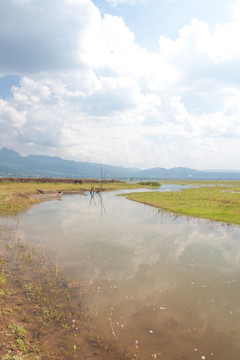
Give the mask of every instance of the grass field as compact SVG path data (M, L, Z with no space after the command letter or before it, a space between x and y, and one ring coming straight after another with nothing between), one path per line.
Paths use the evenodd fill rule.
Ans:
M175 192L157 192L133 193L125 195L128 199L150 205L166 211L172 212L180 215L184 215L208 219L221 222L240 225L240 181L226 181L222 182L210 181L175 181L167 182L164 183L170 183L186 185L206 185L202 187L190 188Z
M82 184L55 182L57 183L44 183L36 181L23 183L24 182L14 182L4 181L0 183L0 215L4 216L7 215L12 215L25 210L39 201L35 199L32 199L29 195L38 193L37 189L40 189L44 191L89 191L93 186L96 191L100 186L103 191L108 191L122 189L128 189L152 187L151 185L131 184L126 183L117 181L115 182L110 181L98 182L85 182L85 180Z

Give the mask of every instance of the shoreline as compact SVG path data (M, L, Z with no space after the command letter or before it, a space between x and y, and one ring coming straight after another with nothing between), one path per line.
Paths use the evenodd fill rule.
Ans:
M62 196L67 195L87 195L85 194L87 190L83 189L80 190L73 190L58 192L60 191L48 191L37 194L32 194L26 195L30 198L34 200L43 201L53 200L58 199L62 199Z
M0 178L0 216L4 216L15 215L20 212L26 210L33 205L41 201L46 201L61 198L60 194L65 195L79 194L84 195L88 190L92 193L99 193L105 191L111 191L123 189L149 188L152 188L152 186L128 183L117 180L107 180L85 179L53 179L21 178L23 179L15 178Z
M62 274L58 264L55 264L48 260L42 249L38 249L35 245L27 244L19 239L9 238L9 232L2 232L0 247L0 312L1 316L0 333L0 357L4 360L14 359L19 360L48 360L52 359L69 360L80 358L92 358L99 360L104 358L121 359L117 346L106 338L100 329L95 326L97 315L88 311L83 296L85 291L80 283L73 283Z
M183 189L177 192L173 191L167 192L152 192L123 194L127 199L153 207L168 212L181 216L185 216L198 218L229 224L240 225L240 182L231 185L221 184L215 186L211 186Z

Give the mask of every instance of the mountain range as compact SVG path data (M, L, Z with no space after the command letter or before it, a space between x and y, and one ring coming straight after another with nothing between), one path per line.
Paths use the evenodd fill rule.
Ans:
M129 178L142 179L221 179L240 180L240 172L227 170L211 171L203 171L182 167L178 167L167 169L158 167L145 170L141 170L137 168L128 168L104 164L83 162L78 162L70 160L65 160L59 157L54 157L42 155L34 155L22 156L13 150L3 147L0 151L0 177L49 177L72 178L90 178L123 179Z

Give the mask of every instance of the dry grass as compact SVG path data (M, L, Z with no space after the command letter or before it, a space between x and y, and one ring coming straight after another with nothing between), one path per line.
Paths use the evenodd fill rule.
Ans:
M90 191L93 186L96 189L100 187L102 191L108 191L122 189L133 189L137 187L147 187L143 185L129 184L122 182L116 182L108 181L103 182L99 181L99 183L85 182L85 181L81 184L55 182L57 183L42 183L37 181L24 183L20 182L10 182L6 181L4 182L0 182L0 215L13 215L19 212L27 209L39 200L33 199L29 195L38 193L37 189L40 189L44 191Z

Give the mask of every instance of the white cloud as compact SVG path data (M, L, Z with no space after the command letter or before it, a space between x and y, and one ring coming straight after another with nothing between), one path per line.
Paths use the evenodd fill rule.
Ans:
M138 81L144 89L161 90L173 84L179 79L180 75L176 67L166 62L162 56L156 53L150 53L145 49L140 48L136 43L134 35L126 26L123 19L115 16L105 15L103 19L99 18L86 29L82 47L83 52L82 59L85 63L92 66L96 69L101 68L106 68L110 69L118 76L129 77Z
M105 1L115 6L120 4L135 5L140 5L145 3L149 1L150 0L107 0Z
M181 29L176 40L161 36L159 42L159 52L152 53L136 44L135 35L126 25L123 18L106 14L102 17L99 10L90 0L28 1L11 1L3 0L0 4L0 70L2 74L17 73L22 76L21 87L12 87L13 97L9 99L0 99L0 144L12 147L21 153L43 153L81 160L129 166L150 167L159 166L170 167L179 165L199 168L238 167L239 141L240 95L239 84L234 82L239 66L240 47L238 39L240 28L238 19L239 9L235 5L233 20L211 29L206 22L195 19ZM191 109L186 99L190 95L196 102L204 98L204 109L197 106ZM211 112L206 106L207 102L217 104ZM6 10L11 14L11 19L6 20Z
M20 6L8 0L2 0L0 3L0 71L19 73L33 73L41 71L51 71L62 70L72 68L78 68L82 65L78 57L80 49L81 38L85 28L90 23L94 22L95 16L100 16L98 9L94 6L90 0L82 0L76 1L64 0L45 2L37 0L25 4L25 6Z
M20 7L23 6L28 5L30 4L32 0L9 0L13 2L13 4L14 4Z
M240 55L240 45L238 39L238 35L240 31L240 21L234 21L222 24L219 24L215 26L214 32L211 32L207 23L203 21L199 21L198 19L193 19L190 25L186 25L181 29L179 31L179 36L177 40L173 41L171 39L161 36L159 40L160 52L165 58L170 59L178 57L177 59L183 62L184 58L188 65L190 62L193 66L200 63L201 60L208 61L214 64L225 61L232 60L236 55Z

